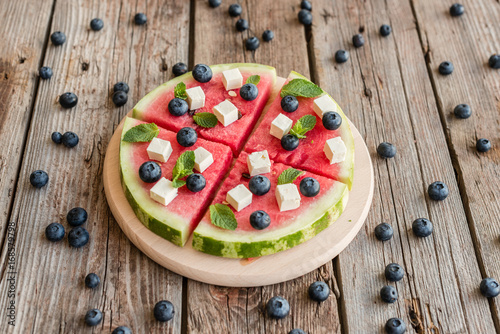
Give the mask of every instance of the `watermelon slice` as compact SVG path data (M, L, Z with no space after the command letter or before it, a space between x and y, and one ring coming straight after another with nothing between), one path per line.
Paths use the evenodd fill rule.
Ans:
M187 126L195 128L199 135L206 139L228 145L236 156L239 153L260 116L276 81L276 73L275 68L258 64L252 64L234 63L236 64L215 65L211 67L213 74L212 79L206 83L200 83L193 79L191 72L185 74L169 81L158 87L145 96L134 108L132 117L148 122L153 122L157 125L176 132ZM191 115L175 116L171 115L168 110L168 104L174 97L174 89L179 82L184 82L187 88L199 86L203 89L205 96L205 106L195 111L213 113L213 107L227 99L236 106L242 115L241 119L225 127L219 122L214 128L203 128L196 125ZM260 75L260 81L257 86L259 90L259 96L252 101L243 100L239 94L239 89L232 90L236 96L231 96L224 86L222 80L222 71L238 67L243 77L243 83L250 75Z
M224 176L227 172L232 161L232 153L228 146L221 144L198 139L194 146L187 148L180 146L176 140L176 133L161 128L158 138L170 141L173 151L167 162L161 163L162 177L172 180L172 171L178 157L187 150L194 150L200 146L211 152L215 161L202 173L206 180L206 186L202 191L195 193L191 192L184 186L178 189L178 195L166 207L151 199L149 191L156 183L145 183L139 177L138 170L142 163L150 160L147 151L148 143L132 143L121 141L120 146L120 164L122 185L127 199L139 220L151 231L179 246L183 246L206 210ZM129 129L144 122L126 117L122 133L122 138Z
M301 204L298 209L280 212L275 195L278 176L290 166L279 163L272 163L271 172L263 175L267 176L271 182L271 190L263 196L254 195L250 205L238 212L234 212L238 223L237 229L233 231L217 227L211 223L209 211L205 214L200 223L193 233L193 248L212 255L234 258L247 258L267 255L288 249L310 239L334 222L339 217L346 205L349 193L346 184L321 176L306 172L293 182L297 187L304 177L314 177L319 181L321 189L319 194L314 197L305 197L301 195ZM249 179L243 177L243 173L248 173L247 152L242 152L236 162L212 203L224 203L228 191L241 184L248 188ZM263 210L268 213L271 218L271 225L263 230L255 230L250 224L249 217L255 210Z
M249 153L258 151L267 150L271 160L282 163L340 181L347 184L351 189L354 169L354 140L346 117L339 106L337 111L341 116L343 120L340 128L334 131L325 129L320 118L316 114L313 109L313 102L315 98L308 98L298 97L299 105L298 109L294 112L290 113L284 112L281 107L281 98L279 96L273 101L261 122L245 146L244 150ZM307 138L301 139L298 148L292 151L287 151L282 148L280 140L270 134L271 123L281 112L295 123L300 118L305 115L314 115L317 120L316 126L306 134ZM346 160L340 163L330 164L323 150L326 140L332 138L340 136L347 148ZM296 78L306 78L295 72L291 72L286 82Z

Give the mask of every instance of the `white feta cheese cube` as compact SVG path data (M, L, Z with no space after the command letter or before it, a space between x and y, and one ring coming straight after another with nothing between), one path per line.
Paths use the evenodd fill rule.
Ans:
M250 176L261 174L269 173L271 170L271 162L267 150L252 153L247 156L247 163L249 171Z
M330 164L339 163L344 161L346 156L347 150L345 144L339 136L334 138L328 139L325 143L324 148L324 152L327 158L330 162Z
M170 142L159 138L153 138L148 147L147 148L147 152L150 159L162 162L167 162L173 150Z
M243 85L243 77L241 73L238 68L227 70L226 70L222 72L222 79L224 86L226 90L236 89L242 87Z
M163 205L168 205L178 194L178 189L172 186L172 182L164 177L162 177L150 190L150 197L154 200Z
M226 193L226 200L236 211L240 211L252 203L252 193L242 184L240 184Z
M205 103L205 96L204 92L200 86L196 86L188 89L186 89L187 98L186 100L188 104L190 110L195 110L204 107Z
M324 113L329 111L336 112L337 112L337 106L335 102L331 97L326 94L314 100L313 104L313 108L316 114L321 118L322 118Z
M195 163L194 168L201 173L205 171L214 161L213 156L209 151L202 147L198 147L198 148L194 150L195 159Z
M285 114L280 113L273 121L271 124L270 133L273 136L279 139L280 139L289 132L292 126L293 122L291 119L284 115Z
M238 118L238 110L234 104L227 100L224 100L224 101L213 107L213 111L217 118L219 122L223 124L223 126L227 126L239 119Z
M301 199L298 189L296 185L292 183L277 185L275 194L278 204L279 208L281 212L286 211L297 209L300 205Z

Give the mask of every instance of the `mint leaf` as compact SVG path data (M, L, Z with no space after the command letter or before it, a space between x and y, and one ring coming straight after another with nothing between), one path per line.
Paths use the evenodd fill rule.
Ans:
M312 115L305 115L298 120L290 131L290 133L300 139L302 138L306 138L305 133L313 129L316 124L316 117Z
M177 160L173 170L172 182L174 183L172 185L175 189L185 185L186 181L178 180L194 173L193 172L195 158L194 151L186 151L181 154Z
M196 124L202 127L207 128L212 128L216 126L218 121L216 116L212 113L208 112L204 112L200 113L194 114L193 119Z
M229 207L229 206L217 203L218 204L210 205L209 211L210 209L210 217L212 224L221 228L229 230L235 230L238 225L237 221L233 212Z
M303 174L305 172L292 168L288 168L281 173L278 178L278 185L284 184L291 183L296 180L299 176Z
M250 83L256 85L260 82L260 76L258 75L253 75L249 77L248 77L246 81L246 84Z
M183 180L179 180L175 179L176 180L172 181L172 187L177 188L179 188L185 185L186 183L187 182Z
M305 79L296 78L292 80L282 87L281 93L280 95L282 98L288 95L306 97L314 97L318 96L323 93L322 89L313 83Z
M153 138L157 137L160 132L156 124L152 123L143 123L129 129L125 134L122 140L126 142L150 142Z
M183 99L183 100L187 99L186 86L183 82L181 82L177 84L174 90L174 96L177 98Z

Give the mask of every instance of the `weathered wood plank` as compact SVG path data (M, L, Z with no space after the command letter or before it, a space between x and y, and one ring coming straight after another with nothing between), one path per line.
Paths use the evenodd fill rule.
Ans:
M316 77L323 88L331 92L363 134L372 154L377 182L373 205L364 230L346 250L339 255L338 270L343 301L342 307L343 327L350 333L382 332L386 320L395 316L403 318L409 327L420 333L491 333L495 331L487 300L478 295L477 285L481 277L466 219L434 96L409 2L401 1L362 1L344 2L323 0L314 3L313 49ZM403 280L395 284L399 293L398 303L391 305L384 304L378 296L380 288L388 283L383 276L384 266L392 262L403 265L407 274ZM450 196L443 202L431 202L426 194L427 185L436 180L443 180L450 187ZM435 228L433 235L425 239L417 239L411 230L412 220L424 216L433 221ZM374 227L384 221L390 223L396 231L392 241L384 243L377 241L373 234ZM390 141L398 147L398 155L393 159L385 161L376 156L376 146L383 141ZM335 51L342 48L349 50L352 56L347 63L339 65L333 59ZM350 39L359 31L364 31L366 46L355 50ZM378 29L384 23L390 24L395 32L387 38L380 37Z
M15 299L8 298L9 276L6 271L8 244L4 246L2 256L2 273L0 285L1 312L0 332L66 333L109 332L118 325L128 325L136 332L180 333L182 302L182 278L153 263L127 240L110 214L104 194L101 175L106 146L116 125L135 102L147 92L170 77L170 66L180 60L187 61L189 6L178 2L112 1L79 1L59 0L56 4L51 31L61 30L66 33L67 43L57 48L50 44L44 61L54 69L54 78L40 84L32 120L11 219L16 223L15 268L17 275ZM66 212L74 206L83 206L90 214L86 226L90 234L90 243L81 249L71 249L65 241L50 244L43 235L46 225L53 221L62 222L69 232L65 219ZM171 300L177 309L175 318L166 325L153 320L152 307L161 299ZM131 87L128 105L118 109L113 106L110 96L113 84L120 80L128 82ZM80 144L73 149L55 145L50 140L51 131L73 131L80 135ZM38 168L46 170L50 177L49 185L38 191L29 185L29 173ZM104 319L95 330L84 325L83 318L87 310L97 307L103 311ZM57 102L58 95L73 90L79 97L79 105L70 110L61 109ZM97 289L91 290L84 287L83 280L88 272L96 272L103 281ZM17 310L16 327L8 326L6 304L14 299ZM106 25L102 31L94 32L89 29L89 21L95 17L101 17ZM145 12L148 18L147 26L137 26L132 23L135 12ZM34 12L28 19L38 16Z

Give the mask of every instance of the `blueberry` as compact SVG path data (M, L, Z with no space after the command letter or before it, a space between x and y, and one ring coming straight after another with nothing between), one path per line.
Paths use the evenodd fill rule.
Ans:
M417 237L426 237L432 234L433 229L433 225L431 221L425 218L419 218L414 221L412 225L412 229L414 233Z
M48 175L45 171L41 170L35 170L37 171L32 172L30 176L30 183L36 188L41 188L47 184L49 179Z
M392 286L384 286L380 291L381 300L387 303L392 303L396 302L398 298L398 294L396 289Z
M100 310L98 309L92 309L87 312L85 316L85 323L89 326L96 326L101 322L102 318L102 314Z
M65 132L62 136L62 141L63 145L69 148L72 148L76 146L79 142L79 138L77 134L73 132Z
M59 102L62 107L68 109L73 107L77 105L78 101L78 97L74 93L70 92L66 92L59 97Z
M289 113L296 111L299 105L299 103L296 97L291 95L287 95L281 99L281 108L285 111Z
M95 18L91 20L90 25L91 29L94 31L101 31L99 30L103 29L104 25L103 21L99 18Z
M345 50L341 49L342 50L338 50L335 54L335 61L338 63L345 63L349 58L349 52Z
M262 210L257 210L259 211L254 211L250 216L250 223L253 228L257 230L262 230L266 228L270 225L271 221L270 217L266 212Z
M129 87L127 83L123 82L119 81L121 82L117 82L113 87L113 92L117 92L120 91L124 92L128 94L129 90Z
M330 293L330 289L328 285L325 282L321 281L316 281L309 286L308 291L309 297L314 301L321 302L325 301L328 297Z
M59 31L55 31L57 32L52 33L51 38L52 43L56 46L58 46L64 44L66 41L66 37L64 33Z
M255 100L257 97L259 92L257 87L255 84L251 83L247 83L240 88L240 95L244 100L249 101Z
M89 235L88 231L84 228L80 226L72 229L70 231L68 235L68 242L70 246L76 248L80 248L84 246L88 243L89 239Z
M312 5L309 1L305 0L303 0L302 2L301 0L300 8L303 9L310 11L312 11Z
M452 63L448 61L443 61L439 66L438 70L440 74L444 75L448 75L452 73L454 69L454 67Z
M274 39L274 32L271 30L265 30L262 35L262 39L267 42L272 41L270 40Z
M250 179L249 184L249 190L254 194L258 196L261 196L267 194L270 190L271 186L271 182L270 181L266 176L260 175L255 175Z
M189 175L186 180L186 185L188 189L192 192L198 192L204 189L206 185L206 181L203 175L198 173L194 173L190 175Z
M222 1L220 0L209 0L208 3L209 1L209 6L213 8L219 7L221 5Z
M236 30L240 32L242 32L248 29L249 28L248 21L244 19L239 19L236 23Z
M168 110L172 115L177 116L181 116L187 113L189 108L188 104L185 100L178 98L174 98L169 102L168 106Z
M134 21L136 25L143 25L147 23L147 18L145 14L143 13L137 13L134 17Z
M358 48L363 46L365 43L364 37L360 34L357 34L352 37L352 40L354 47Z
M176 77L184 74L188 72L188 68L186 64L182 62L178 62L172 67L172 71L174 75Z
M118 91L112 94L112 100L116 107L120 107L126 104L128 100L128 95L126 92L122 91Z
M45 234L46 238L50 241L55 242L59 241L63 239L65 234L65 230L63 226L60 224L55 222L48 225L45 230Z
M393 236L393 229L389 224L385 223L381 223L375 227L374 233L376 238L381 241L386 241L390 240Z
M247 50L252 51L256 50L260 45L260 42L258 38L254 36L255 37L250 37L246 39L245 44Z
M183 127L185 128L180 129L176 137L179 144L184 147L190 147L194 145L196 143L197 139L197 135L196 131L192 128L188 127Z
M385 24L381 26L379 31L381 35L381 36L385 37L389 36L392 31L391 27L388 25Z
M266 307L267 313L270 317L276 319L280 319L284 318L288 315L290 311L290 307L288 301L284 298L279 296L275 296L270 299L267 303Z
M85 286L92 289L96 287L100 284L100 279L98 275L94 273L89 273L85 278Z
M454 113L456 117L462 119L466 119L470 117L471 115L471 109L469 105L465 104L458 104L454 109Z
M236 17L240 15L241 15L242 11L242 7L238 4L231 4L228 9L228 12L231 17Z
M489 59L488 63L491 68L496 69L500 69L500 55L498 54L493 54Z
M480 286L480 290L483 295L484 296L488 298L497 297L500 293L500 286L498 282L495 279L491 278L486 278L481 281Z
M198 64L194 66L192 73L193 78L197 81L201 83L205 83L210 81L212 78L212 72L211 68L207 65L203 64Z
M328 130L336 130L341 126L342 122L342 117L336 112L328 111L323 114L322 122L324 127Z
M282 148L288 151L292 151L296 149L298 147L299 143L299 139L293 135L289 134L287 134L281 138L281 144Z
M158 163L157 163L153 161L147 161L142 164L139 168L139 176L141 180L147 183L152 183L156 182L160 179L162 175L162 171L161 168Z
M377 148L377 153L383 158L393 158L396 154L396 148L393 144L386 142L382 142Z
M299 186L301 194L304 196L309 197L313 197L319 194L320 190L320 185L318 181L314 178L310 177L305 177L307 178L302 179Z
M62 134L59 132L54 132L51 134L51 138L53 142L57 144L61 144L62 142Z
M386 267L384 272L385 276L388 281L395 282L399 281L403 278L405 273L404 270L399 264L395 263L391 263L386 266Z
M308 334L301 329L299 329L295 328L297 329L293 329L287 334Z
M487 139L483 138L479 138L476 143L476 147L477 151L482 152L486 152L490 150L491 148L491 142Z
M308 25L307 26L312 24L313 17L310 11L305 9L301 9L298 14L298 21L304 25Z
M112 334L132 334L132 333L131 329L125 326L119 326L113 330Z
M40 68L39 73L40 78L46 80L51 78L53 74L53 72L51 68L46 66Z
M79 226L83 224L87 221L88 215L86 210L80 207L75 207L70 210L67 214L66 218L69 225L74 226Z
M406 325L402 319L398 318L391 318L386 322L385 327L385 332L388 334L402 334L406 332Z
M450 7L450 14L455 17L463 15L465 10L464 11L464 6L460 4L456 3Z
M434 182L428 186L428 193L430 198L436 201L441 201L445 199L448 196L449 192L448 188L446 184L440 181L435 181L437 182Z
M154 316L158 321L162 322L166 322L170 320L174 317L175 310L173 304L169 301L164 300L157 302L154 308Z

